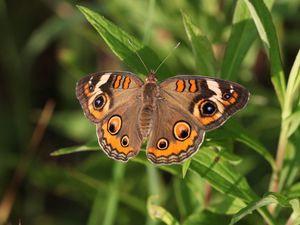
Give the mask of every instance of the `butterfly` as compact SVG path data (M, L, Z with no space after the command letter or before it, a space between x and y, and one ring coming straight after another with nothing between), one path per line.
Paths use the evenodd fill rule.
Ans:
M122 71L106 72L95 73L78 80L76 87L76 95L87 118L96 125L96 130L99 144L108 157L125 162L138 154L144 139L148 139L146 150L147 157L153 164L178 164L194 155L198 150L204 139L205 132L212 130L220 126L230 117L246 105L250 95L247 89L236 83L216 78L192 75L180 75L169 78L159 84L154 71L150 71L144 83L137 75L130 72Z

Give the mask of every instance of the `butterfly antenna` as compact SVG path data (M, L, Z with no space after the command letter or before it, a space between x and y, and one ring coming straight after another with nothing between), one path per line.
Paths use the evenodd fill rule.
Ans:
M159 69L169 57L169 55L170 57L172 53L177 49L180 44L180 42L178 42L176 46L172 49L162 62L161 62L157 68L154 73L156 74Z
M135 53L143 65L147 72L148 74L150 71L144 62L141 57L135 49L134 51ZM130 40L128 40L129 43L132 47L134 50L134 47Z

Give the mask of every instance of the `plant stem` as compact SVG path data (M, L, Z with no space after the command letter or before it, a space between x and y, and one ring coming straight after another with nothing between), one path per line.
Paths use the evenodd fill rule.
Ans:
M22 155L16 168L13 176L9 185L5 191L2 201L0 203L0 225L5 224L9 217L17 195L19 187L31 165L31 163L38 149L38 146L44 136L49 121L52 116L55 106L55 102L51 100L48 100L42 112L41 113L38 121L27 148L23 155Z

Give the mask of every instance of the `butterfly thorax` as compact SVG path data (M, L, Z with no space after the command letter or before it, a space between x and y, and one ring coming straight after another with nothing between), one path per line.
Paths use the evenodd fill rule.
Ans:
M141 130L142 136L147 138L152 127L153 119L153 115L156 109L156 103L157 97L159 94L159 87L157 84L157 80L154 72L150 72L147 77L146 80L145 84L143 86L143 98L141 111L139 119Z

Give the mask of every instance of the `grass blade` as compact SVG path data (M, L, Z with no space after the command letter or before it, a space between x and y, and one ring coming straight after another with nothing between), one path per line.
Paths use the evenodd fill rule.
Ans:
M119 200L120 190L119 190L123 181L124 174L125 172L126 164L118 162L115 162L115 163L113 171L113 179L111 184L110 193L108 196L106 204L106 210L104 216L104 218L99 217L99 211L100 213L102 206L103 208L103 195L97 195L97 196L94 201L95 201L92 209L91 212L89 220L88 225L97 225L101 223L103 221L102 225L110 225L114 224L114 221L116 217L116 214Z
M88 143L85 145L75 146L63 148L59 149L55 151L50 154L52 156L59 156L74 153L78 152L91 151L99 151L100 149L100 148L97 141L93 141L93 142Z

